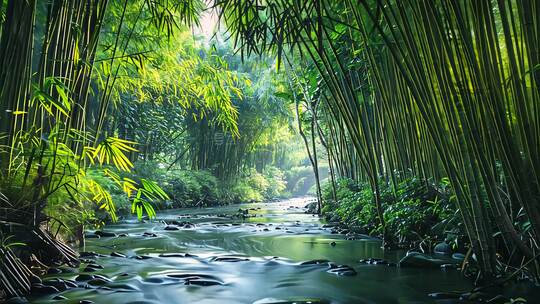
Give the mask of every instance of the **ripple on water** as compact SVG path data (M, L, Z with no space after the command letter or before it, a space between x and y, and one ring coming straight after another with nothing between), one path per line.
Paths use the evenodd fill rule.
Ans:
M318 303L395 303L405 298L408 302L431 303L427 293L439 290L466 290L470 285L462 281L457 271L417 270L358 263L360 259L375 258L395 263L403 253L382 252L378 240L346 240L347 235L331 234L331 226L322 227L325 223L318 218L304 213L305 200L289 200L279 202L229 206L210 209L190 209L165 211L158 215L159 220L142 222L130 220L105 227L112 237L88 239L85 251L80 253L87 263L72 272L62 271L47 276L43 282L54 284L65 290L60 295L67 299L53 300L58 294L31 297L33 303L78 303L84 300L108 304L201 303L206 304L251 303L255 304ZM234 216L240 208L255 216L242 219ZM176 226L178 230L164 230L165 224ZM64 279L65 284L55 278Z

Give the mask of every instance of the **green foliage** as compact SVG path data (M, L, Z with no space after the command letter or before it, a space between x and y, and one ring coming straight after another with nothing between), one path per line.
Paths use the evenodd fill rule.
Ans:
M456 206L451 200L450 190L445 184L435 185L417 178L411 178L400 182L395 189L384 182L379 180L381 192L381 200L384 211L388 241L400 243L423 242L426 238L444 240L449 236L455 237L463 234L459 217L456 211ZM340 221L350 226L359 228L366 233L378 235L382 233L382 228L378 223L371 187L367 184L344 178L337 181L336 190L336 200L333 199L331 184L327 183L323 188L323 197L325 202L322 210L328 219Z
M136 162L135 167L130 176L131 178L150 179L158 183L169 198L155 203L158 208L172 208L196 206L209 206L221 204L251 202L287 196L284 174L279 168L269 166L265 169L264 173L260 173L253 169L249 170L246 174L231 180L220 181L211 172L204 170L185 170L173 169L169 170L156 161Z
M287 182L285 179L285 174L277 167L270 166L266 168L265 167L264 176L267 181L268 185L264 193L264 198L275 198L282 197L287 187Z

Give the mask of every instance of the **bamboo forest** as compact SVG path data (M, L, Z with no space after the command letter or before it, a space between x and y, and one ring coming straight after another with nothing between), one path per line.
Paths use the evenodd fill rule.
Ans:
M0 303L160 304L195 303L299 304L540 303L540 0L0 0Z

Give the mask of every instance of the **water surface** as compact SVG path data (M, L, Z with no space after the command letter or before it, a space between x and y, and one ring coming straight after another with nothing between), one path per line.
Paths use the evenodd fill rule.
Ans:
M323 223L318 217L304 213L305 199L293 199L278 202L237 205L212 208L171 210L159 213L157 220L141 223L135 219L108 226L104 229L120 236L88 239L85 250L98 253L104 256L86 258L88 263L93 262L105 268L86 273L99 276L93 281L78 281L79 288L70 288L60 294L68 300L51 300L55 295L32 299L34 303L78 303L82 300L89 300L95 303L258 303L403 303L436 303L426 294L436 291L468 291L472 286L456 271L444 271L437 269L409 269L376 265L365 265L358 262L362 258L381 258L397 263L403 252L385 252L380 247L380 242L373 239L347 240L345 235L331 233L331 228L323 228ZM353 276L331 273L329 264L301 265L302 261L322 259L335 263L333 267L344 264L353 268L357 274ZM51 276L74 280L88 265L84 262L78 271ZM174 221L178 224L193 223L194 227L165 230L166 225ZM239 208L248 209L250 218L230 217L238 212ZM127 256L110 256L113 251Z

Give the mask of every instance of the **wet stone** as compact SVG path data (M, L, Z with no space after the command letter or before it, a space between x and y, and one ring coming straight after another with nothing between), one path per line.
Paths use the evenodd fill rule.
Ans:
M450 270L455 269L458 267L454 264L444 264L440 266L441 270Z
M86 274L82 274L78 275L75 279L77 281L86 281L94 279L95 277L94 275Z
M31 284L38 283L42 283L41 277L40 279L39 277L35 275L31 275L29 278L29 280Z
M50 268L47 270L47 274L58 274L62 273L62 270L58 268Z
M160 254L159 257L170 258L182 258L186 256L186 254L182 253L162 253L164 254Z
M143 255L138 255L134 257L135 259L140 260L145 260L153 258L151 256Z
M464 260L465 259L465 255L461 253L455 253L453 254L452 255L452 259L456 260L460 262Z
M110 255L114 257L120 257L125 258L128 257L124 254L117 252L112 252Z
M78 287L77 283L73 280L64 280L64 283L70 288L74 288Z
M93 263L91 263L86 266L92 268L97 269L103 269L105 268L101 265Z
M94 232L94 234L99 236L102 237L115 237L117 236L116 233L104 231L98 230Z
M98 270L98 269L91 267L85 267L83 270L83 272L94 272Z
M249 261L249 259L248 258L236 257L215 257L211 259L212 261L221 262L234 262Z
M52 286L56 288L60 291L64 291L68 289L69 288L66 283L61 279L57 278L55 279L47 280L43 282L43 285L50 286Z
M101 257L104 256L95 252L80 252L79 255L82 258L92 258Z
M452 250L450 245L445 242L444 242L437 244L434 248L434 252L437 254L446 255L450 255L452 254Z
M87 282L89 285L96 286L101 286L105 285L109 283L109 281L102 278L95 278Z
M57 295L51 299L56 300L67 300L67 298L65 296L61 295Z
M223 285L223 283L213 280L209 280L195 279L193 280L186 280L185 285L208 286Z
M112 290L123 291L138 291L140 290L136 287L129 284L110 284L106 286L112 289Z
M169 225L165 227L164 230L169 231L173 231L180 230L180 228L176 226L170 225Z
M340 265L336 267L329 269L327 272L343 276L356 276L357 274L357 272L351 267L347 265Z
M448 263L443 260L431 257L427 255L421 253L415 252L409 252L405 257L400 260L399 265L402 267L406 267L429 268L438 268L442 265Z
M318 259L314 260L306 261L300 263L300 265L315 265L328 264L330 261L323 259Z
M157 284L161 284L165 281L163 279L159 278L147 278L149 279L145 279L145 282L150 283Z
M34 294L41 295L45 295L49 294L58 293L59 291L56 287L42 284L38 283L34 283L36 284L32 284L31 291Z
M62 272L63 273L73 273L75 272L74 268L66 267L61 267L59 268Z
M93 276L95 277L93 278L97 278L105 280L110 282L111 280L111 279L104 275L97 274Z

